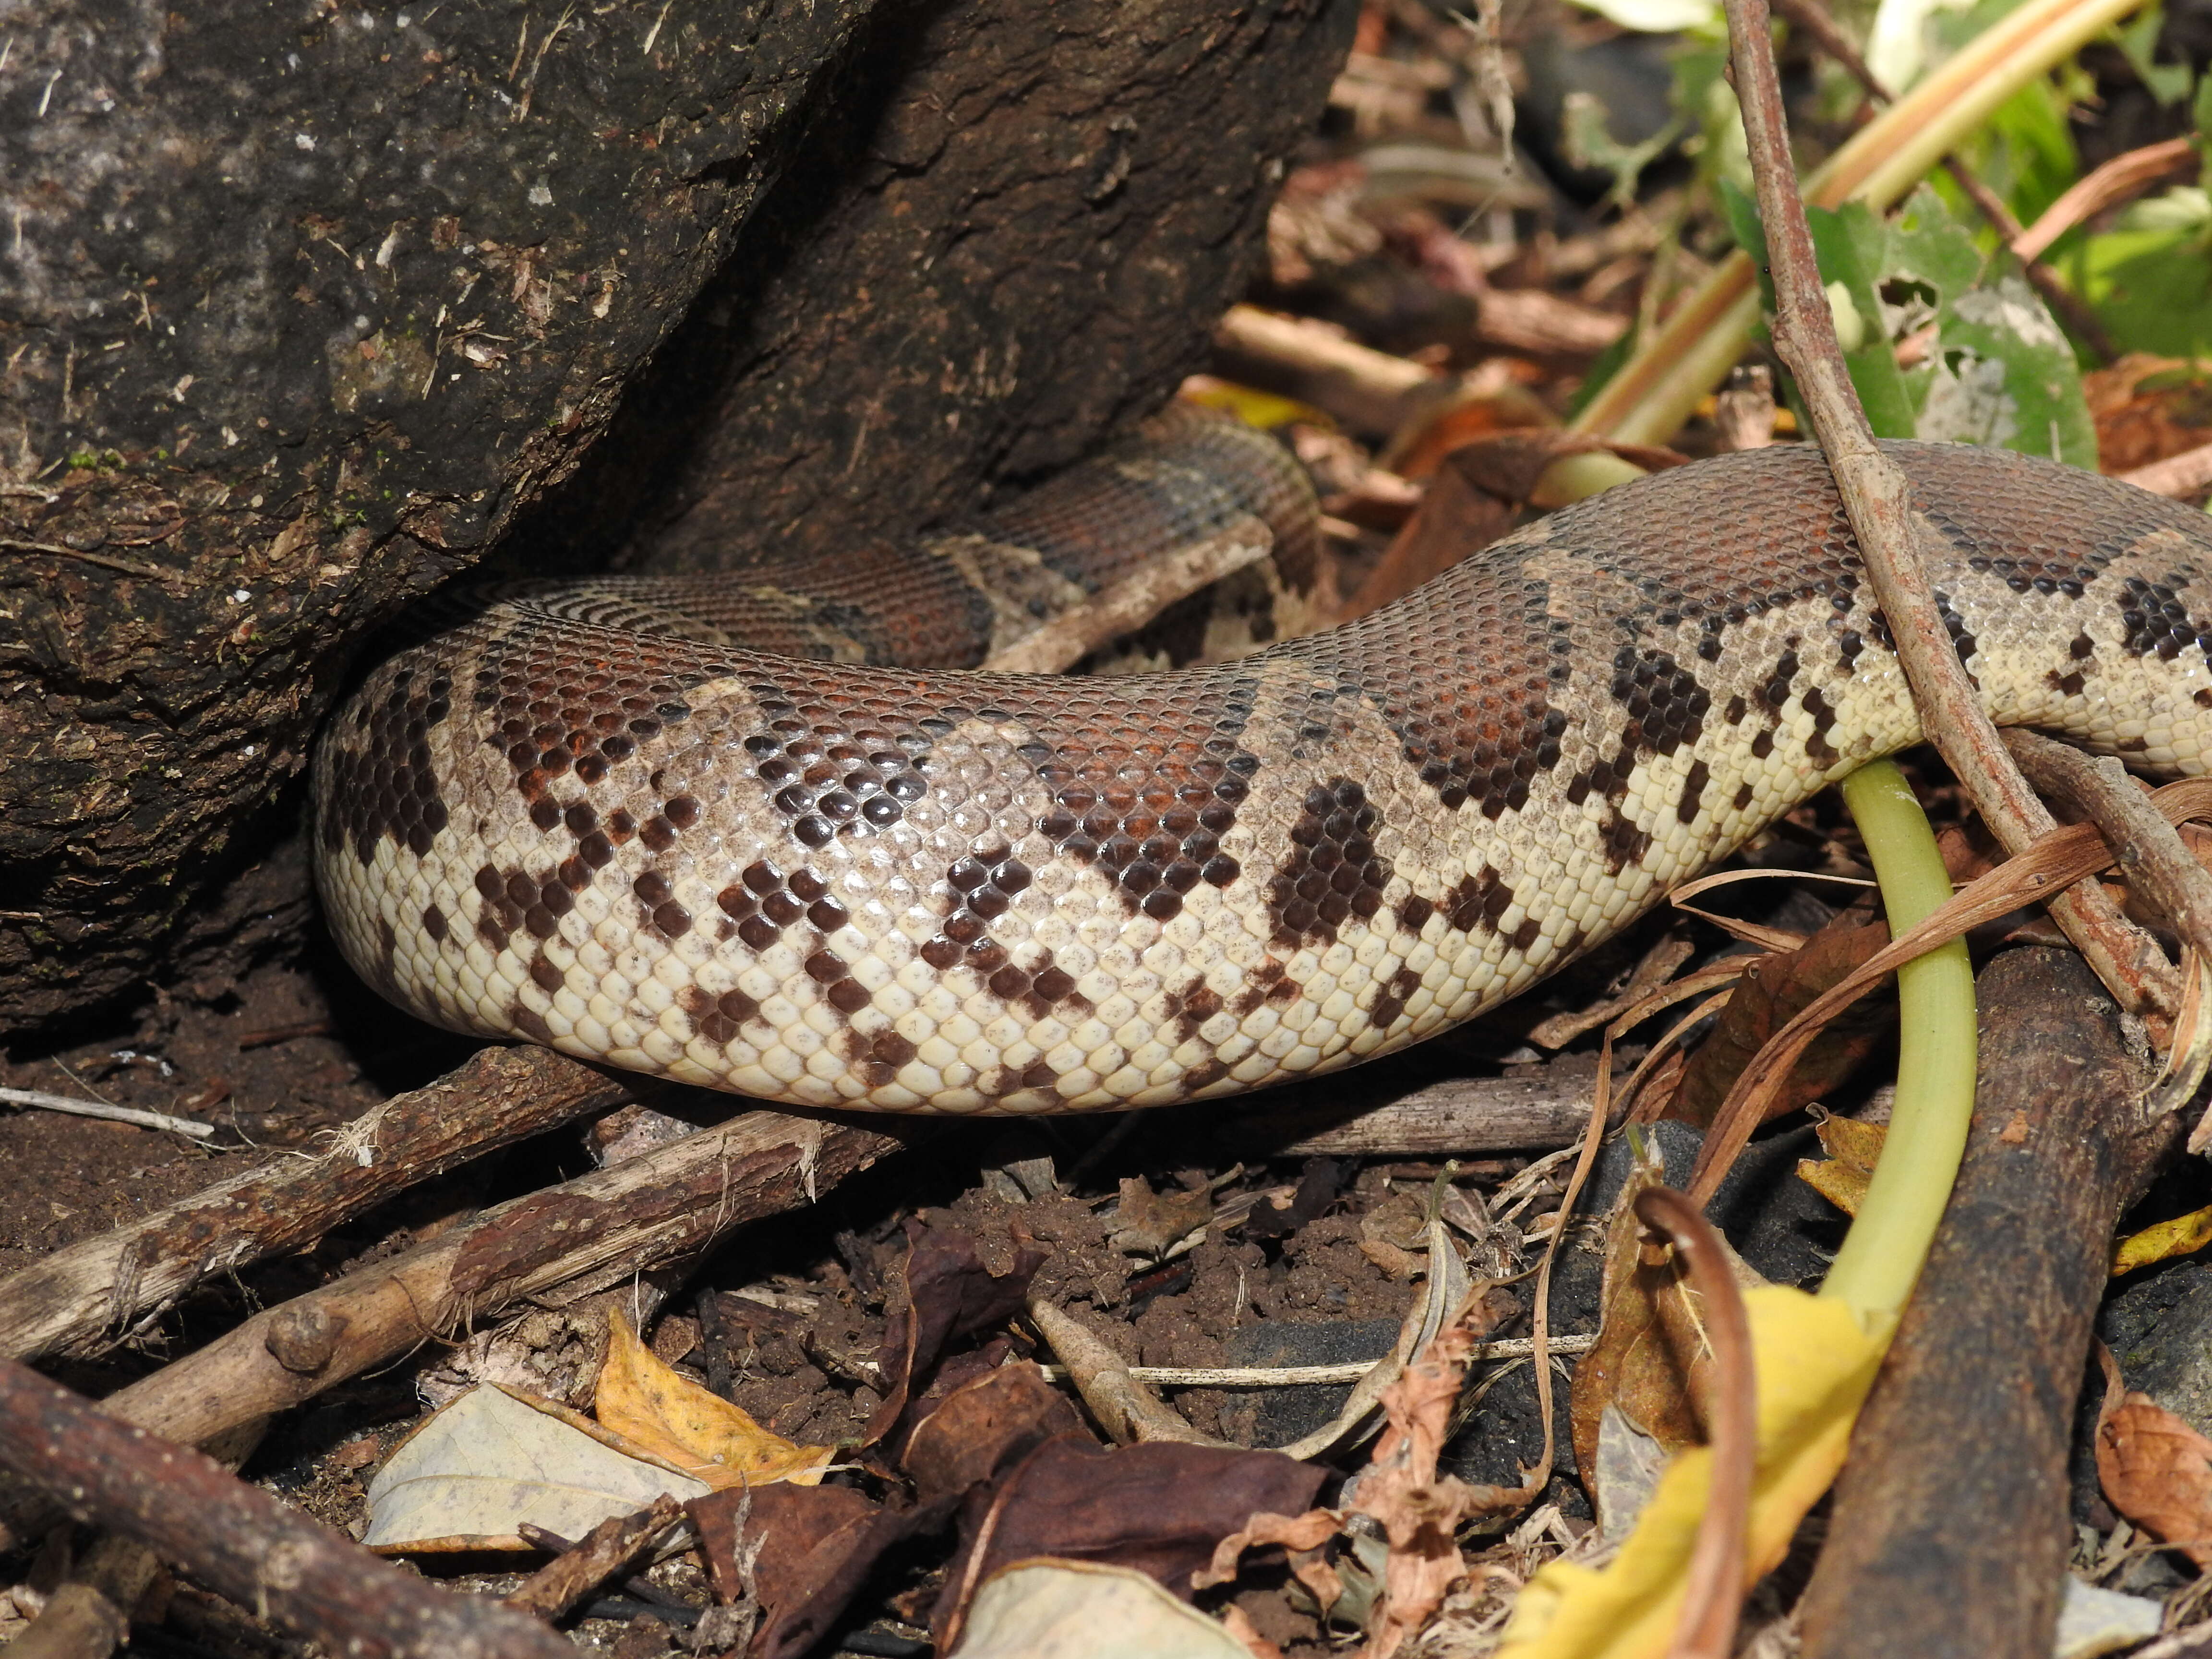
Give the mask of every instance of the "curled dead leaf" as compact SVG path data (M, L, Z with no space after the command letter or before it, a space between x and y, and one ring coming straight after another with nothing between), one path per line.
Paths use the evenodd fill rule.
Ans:
M2188 1423L2140 1392L2124 1392L2110 1353L2100 1349L2100 1359L2106 1370L2107 1393L2096 1431L2095 1449L2100 1483L2115 1510L2163 1541L2188 1555L2201 1569L2212 1568L2212 1443Z
M643 1345L618 1310L610 1310L610 1346L597 1383L594 1409L599 1423L714 1488L787 1481L806 1486L817 1483L834 1455L832 1447L799 1445L762 1427L744 1410L676 1373Z

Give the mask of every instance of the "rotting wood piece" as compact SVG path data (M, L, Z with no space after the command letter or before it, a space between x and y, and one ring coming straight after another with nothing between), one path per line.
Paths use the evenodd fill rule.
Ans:
M113 1419L96 1406L12 1360L0 1359L0 1465L33 1482L82 1519L143 1540L201 1583L331 1651L372 1659L573 1659L574 1648L549 1627L494 1601L447 1593L376 1558L267 1493L235 1479L209 1457Z
M140 1320L168 1307L209 1279L307 1243L415 1183L439 1176L484 1152L633 1098L655 1086L641 1079L604 1073L550 1050L489 1048L430 1085L392 1097L344 1127L324 1152L245 1171L138 1221L58 1250L0 1281L0 1355L24 1358L97 1355L122 1340Z
M2148 1125L2129 1111L2148 1079L2125 1043L2117 1009L2076 955L2036 947L2002 954L1983 972L1978 1099L1959 1182L1884 1368L1855 1431L1821 1558L1802 1605L1806 1658L2049 1659L2069 1544L2066 1459L2094 1317L2107 1276L2111 1234L2119 1214L2177 1146L2181 1127L2173 1115Z
M295 1407L345 1379L499 1313L519 1302L562 1291L582 1295L639 1271L702 1251L744 1223L797 1208L933 1127L921 1121L859 1124L759 1111L607 1170L514 1200L404 1254L374 1264L246 1322L219 1340L103 1400L100 1409L185 1443L198 1443L237 1424ZM17 1504L0 1503L0 1550L25 1535L37 1519Z

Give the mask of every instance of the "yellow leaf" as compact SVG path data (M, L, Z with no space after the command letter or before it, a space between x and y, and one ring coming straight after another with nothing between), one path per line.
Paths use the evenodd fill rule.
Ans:
M1209 379L1196 386L1186 385L1180 396L1186 401L1228 414L1246 424L1267 431L1297 422L1328 428L1334 425L1328 416L1304 403L1233 382Z
M1758 1382L1759 1453L1747 1542L1747 1583L1754 1582L1780 1561L1799 1521L1830 1485L1843 1462L1853 1424L1888 1342L1888 1328L1870 1335L1846 1304L1788 1287L1769 1286L1746 1291ZM1684 1590L1684 1579L1710 1484L1711 1451L1700 1446L1679 1454L1668 1465L1650 1502L1616 1559L1602 1571L1558 1561L1541 1568L1522 1593L1498 1659L1650 1659L1665 1653L1672 1640Z
M610 1311L610 1348L598 1380L594 1408L599 1424L714 1488L786 1481L799 1485L817 1485L834 1453L830 1447L799 1445L765 1430L740 1408L677 1374L644 1346L619 1311Z
M2155 1262L2194 1253L2212 1243L2212 1207L2207 1207L2154 1225L2120 1241L2111 1273L2115 1277Z
M1815 1132L1830 1157L1825 1161L1801 1160L1797 1166L1797 1176L1846 1214L1855 1218L1887 1137L1887 1126L1832 1116L1820 1122Z

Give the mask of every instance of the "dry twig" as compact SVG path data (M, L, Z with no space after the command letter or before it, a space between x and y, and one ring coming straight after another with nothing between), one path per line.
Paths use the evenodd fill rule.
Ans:
M284 1251L299 1249L407 1187L458 1167L471 1158L635 1097L641 1081L602 1073L550 1050L485 1048L444 1079L389 1099L344 1127L323 1152L244 1172L124 1227L61 1249L0 1281L0 1355L33 1358L52 1354L91 1355L113 1345L141 1320L173 1304L203 1282Z
M249 1319L221 1339L102 1401L102 1410L185 1443L198 1443L238 1423L292 1407L340 1382L527 1300L585 1294L655 1266L696 1255L744 1223L816 1202L821 1192L897 1149L927 1126L903 1122L871 1128L762 1110L617 1165L505 1204L416 1248ZM16 1512L0 1523L0 1550L26 1533L33 1518Z
M2100 165L2062 193L2027 230L2011 239L2011 250L2023 260L2036 258L2075 226L2117 204L2130 200L2157 183L2191 176L2200 165L2194 137L2182 137L2128 151Z
M144 1540L204 1584L329 1650L372 1659L574 1659L571 1645L544 1625L492 1601L448 1594L371 1555L266 1492L234 1479L211 1459L120 1421L16 1362L0 1359L0 1465L40 1486L80 1518Z
M644 1509L626 1516L611 1516L538 1570L503 1599L507 1606L554 1622L566 1616L609 1579L627 1571L685 1522L681 1503L665 1492Z
M1928 732L2002 846L2016 854L2055 830L2056 823L2015 768L1958 655L1935 601L1922 553L1941 545L1932 528L1912 507L1904 472L1877 447L1845 368L1821 281L1791 159L1765 0L1726 0L1731 52L1775 287L1775 348L1794 375L1840 492L1868 576ZM2179 1004L2178 977L2154 942L2123 918L2106 896L2100 891L2058 894L2049 903L2052 917L2127 1006L2170 1012ZM1707 1136L1690 1190L1701 1201L1709 1200L1753 1126L1721 1120Z

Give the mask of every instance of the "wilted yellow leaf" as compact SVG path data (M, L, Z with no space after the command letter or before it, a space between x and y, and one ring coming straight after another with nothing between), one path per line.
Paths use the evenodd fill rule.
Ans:
M1886 1139L1887 1126L1831 1115L1820 1122L1814 1130L1829 1158L1826 1160L1801 1160L1797 1166L1797 1176L1846 1214L1855 1218Z
M830 1447L799 1445L765 1430L742 1409L676 1373L643 1346L619 1310L610 1312L610 1348L597 1383L594 1413L600 1425L715 1488L787 1480L799 1485L817 1485L834 1453Z
M1844 1457L1853 1423L1887 1345L1889 1330L1870 1335L1845 1304L1780 1285L1747 1291L1758 1384L1759 1452L1747 1541L1747 1583L1754 1582L1780 1560L1800 1520L1832 1482ZM1684 1593L1685 1575L1710 1486L1711 1454L1702 1445L1680 1453L1668 1465L1650 1502L1616 1559L1602 1571L1558 1561L1543 1567L1523 1589L1498 1659L1649 1659L1668 1650Z
M2167 1259L2193 1254L2212 1243L2212 1206L2154 1224L2119 1242L2111 1272L2115 1276Z

